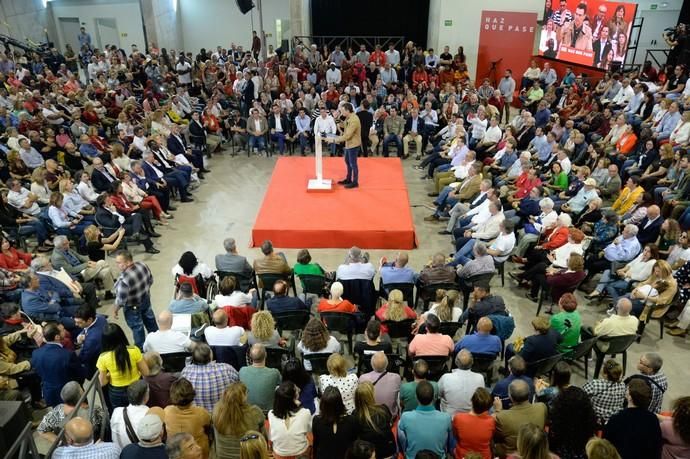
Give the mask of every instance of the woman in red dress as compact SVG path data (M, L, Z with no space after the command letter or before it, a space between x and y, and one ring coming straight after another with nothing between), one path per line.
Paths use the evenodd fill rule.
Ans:
M20 251L12 247L10 241L3 236L0 236L0 268L2 268L10 271L21 272L28 271L32 258L31 254Z

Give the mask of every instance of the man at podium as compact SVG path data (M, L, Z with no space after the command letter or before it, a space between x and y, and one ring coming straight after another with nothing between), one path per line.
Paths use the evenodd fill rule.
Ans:
M341 111L345 117L344 131L342 135L334 138L327 138L326 141L330 143L340 143L345 142L344 157L347 168L347 175L345 179L338 182L348 188L358 188L358 172L357 159L361 144L361 126L360 121L354 112L354 109L351 103L344 103L341 107Z

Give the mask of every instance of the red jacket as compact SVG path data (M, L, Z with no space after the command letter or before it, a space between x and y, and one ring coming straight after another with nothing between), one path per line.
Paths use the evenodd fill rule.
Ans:
M569 230L567 227L560 227L549 232L548 230L545 234L545 241L541 245L544 250L553 250L560 247L568 242Z
M30 254L23 252L11 247L8 254L0 253L0 268L6 269L12 271L19 270L23 270L28 268L31 262L32 258Z
M123 194L114 194L110 196L113 204L119 212L124 214L128 216L139 209L135 209L133 204L129 202Z

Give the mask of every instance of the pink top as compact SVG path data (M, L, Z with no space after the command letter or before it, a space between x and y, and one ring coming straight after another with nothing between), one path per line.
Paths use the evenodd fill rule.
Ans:
M428 333L424 334L417 334L411 342L409 346L409 354L416 356L436 356L449 355L454 349L454 342L449 336L438 333Z
M672 419L671 418L661 421L660 426L662 434L663 444L662 455L662 459L684 459L690 457L690 445L686 444L674 429Z

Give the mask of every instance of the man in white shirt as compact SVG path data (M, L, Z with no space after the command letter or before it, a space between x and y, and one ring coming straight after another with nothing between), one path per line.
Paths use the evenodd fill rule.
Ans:
M615 314L605 318L596 324L593 329L590 327L582 327L582 341L595 336L600 336L612 337L637 334L638 329L639 319L631 314L632 308L632 302L626 297L621 297L618 301L615 308ZM608 342L604 340L599 340L596 345L601 351L605 351L608 347Z
M386 62L392 66L395 67L399 65L400 63L400 52L395 49L394 44L390 43L389 45L389 49L385 52L386 58Z
M154 351L163 354L182 352L190 350L191 346L191 342L188 336L178 331L172 330L173 315L169 310L164 310L158 316L158 322L159 330L147 335L143 347L144 352Z
M337 269L336 276L337 280L372 279L376 273L376 269L374 267L368 260L368 254L363 254L360 248L353 246L349 251L344 264L341 264Z
M480 374L471 371L473 363L472 355L468 350L464 349L457 354L455 361L458 368L449 373L444 374L440 379L438 384L439 388L440 404L441 410L451 415L451 416L458 412L467 413L471 410L472 406L471 400L477 388L485 386L484 377Z
M129 404L127 407L119 407L114 409L110 422L112 440L120 449L132 443L138 443L139 439L128 436L128 427L125 418L125 411L131 427L132 433L136 432L136 427L143 418L148 412L149 408L147 405L149 398L149 390L147 382L142 379L133 383L127 388L127 392Z
M342 77L340 69L337 68L335 63L331 62L329 70L326 73L326 82L329 84L339 85L341 81Z
M41 212L37 203L38 197L25 188L24 189L18 179L10 179L7 184L9 191L7 195L7 202L21 212L31 216L38 216Z
M213 326L204 329L204 333L206 341L209 346L235 346L240 345L241 338L244 334L244 329L239 326L228 326L228 317L225 311L219 308L213 314Z
M39 167L44 166L45 162L41 154L33 147L28 139L23 138L19 140L19 154L21 159L29 169L33 170Z
M186 61L183 53L180 53L179 60L175 68L177 72L178 76L178 81L180 85L188 85L192 83L191 74L192 67L190 63Z
M314 133L315 139L323 139L329 136L334 136L337 131L334 119L329 113L325 106L319 108L319 115L314 122ZM328 144L331 151L331 155L335 156L336 146L335 142ZM321 140L322 144L323 146L323 140Z
M633 89L630 85L630 80L627 78L625 78L622 83L622 87L621 88L611 102L615 108L622 108L627 105L634 95L635 94Z

